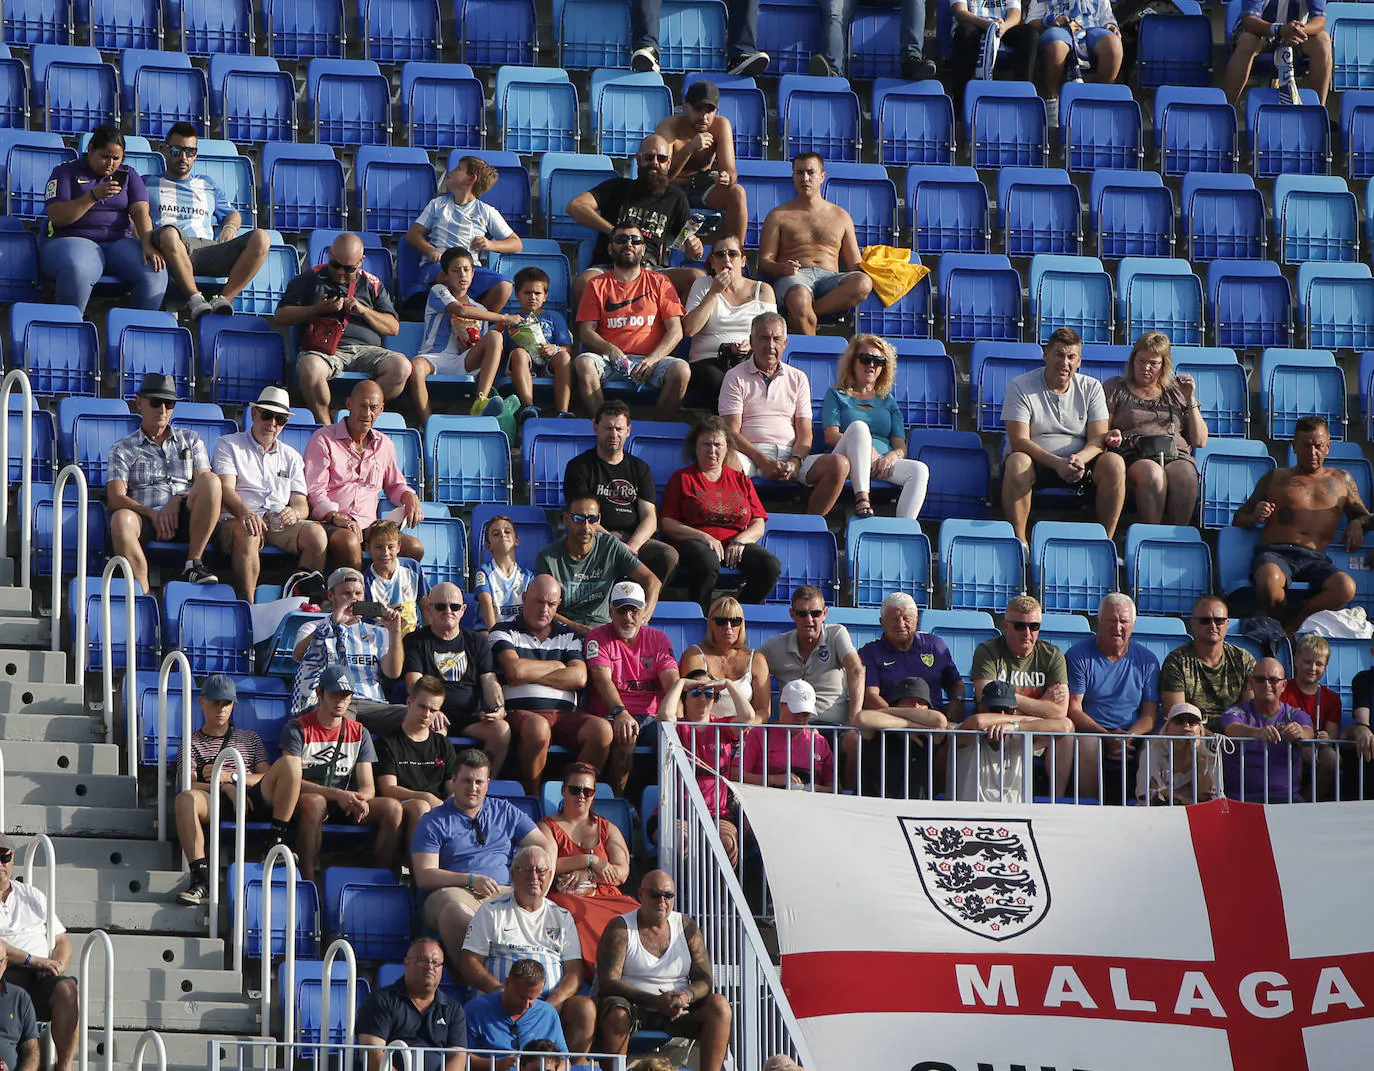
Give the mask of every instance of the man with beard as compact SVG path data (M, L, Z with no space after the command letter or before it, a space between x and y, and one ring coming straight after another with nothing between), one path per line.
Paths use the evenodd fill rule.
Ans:
M572 199L566 211L576 221L599 234L590 269L579 275L573 284L572 305L576 307L586 286L593 278L611 270L614 260L609 242L619 224L636 226L645 240L643 262L647 268L664 271L683 297L703 272L693 268L668 268L670 247L688 221L690 209L687 193L671 184L668 172L673 154L668 141L656 133L642 140L637 155L638 173L636 178L611 178ZM692 235L681 246L687 261L701 261L704 250L700 239Z
M682 304L665 274L643 268L647 239L638 224L622 223L613 228L611 246L614 265L610 271L592 278L579 300L575 319L583 351L573 362L574 379L589 416L599 412L603 402L603 383L618 381L657 392L659 417L666 420L674 420L684 398L690 375L689 363L671 355L681 339Z
M691 208L720 210L725 216L721 236L733 235L744 245L747 222L747 199L745 189L738 184L733 128L729 119L719 113L720 91L714 83L703 80L693 84L685 93L682 113L669 116L659 123L656 132L669 143L672 157L668 170L669 182L686 191Z

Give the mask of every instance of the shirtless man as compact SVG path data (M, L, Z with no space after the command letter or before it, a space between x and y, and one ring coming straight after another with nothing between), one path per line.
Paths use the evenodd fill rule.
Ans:
M823 199L824 163L820 154L805 151L793 159L793 182L799 196L770 210L763 224L757 268L761 274L775 277L774 287L780 310L786 315L792 334L815 335L820 316L842 312L861 304L873 289L870 278L856 269L861 257L853 221L848 211ZM842 263L851 270L842 270Z
M720 236L735 236L743 247L747 222L747 202L745 189L738 184L732 126L728 118L718 113L720 93L716 85L704 80L695 83L686 91L682 113L671 115L659 123L655 132L669 142L672 158L668 171L670 183L684 189L693 209L708 208L721 211L725 217Z
M1345 547L1353 552L1362 546L1365 534L1374 524L1374 515L1367 509L1351 476L1340 469L1323 467L1330 448L1330 433L1325 420L1311 415L1297 421L1293 445L1296 463L1293 467L1274 469L1263 476L1248 501L1236 513L1232 522L1241 528L1263 528L1252 562L1252 573L1262 604L1292 632L1313 612L1344 607L1356 596L1356 582L1327 558L1325 551L1335 535L1341 514L1347 518ZM1287 587L1294 581L1309 583L1313 591L1298 613L1287 611Z

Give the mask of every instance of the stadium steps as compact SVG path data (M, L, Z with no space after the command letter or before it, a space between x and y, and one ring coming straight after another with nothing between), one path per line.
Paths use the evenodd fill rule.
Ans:
M204 1034L159 1030L167 1050L168 1071L203 1071L210 1066L207 1043L215 1039ZM114 1029L114 1063L116 1067L131 1067L133 1052L141 1031ZM263 1065L252 1062L251 1056L243 1055L244 1064L239 1065L240 1051L234 1047L221 1045L219 1053L220 1066L251 1071ZM104 1061L103 1033L92 1036L92 1047L94 1058ZM361 1060L356 1066L361 1067Z

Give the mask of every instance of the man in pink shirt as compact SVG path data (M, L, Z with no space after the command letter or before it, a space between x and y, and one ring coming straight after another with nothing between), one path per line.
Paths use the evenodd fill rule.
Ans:
M751 730L745 738L742 762L742 778L745 783L795 789L828 792L836 791L833 754L824 736L807 724L816 712L816 692L806 680L789 681L781 690L779 704L779 726L759 726Z
M660 700L679 678L679 669L669 637L662 631L644 624L646 596L640 584L627 580L616 585L611 594L612 622L594 629L585 637L585 652L590 684L590 713L611 719L613 732L612 750L602 777L620 794L624 793L641 727L653 724Z
M374 380L358 382L349 396L345 420L322 427L313 434L304 451L304 468L310 517L324 524L335 565L362 568L362 532L378 518L378 491L385 491L388 501L404 510L404 525L411 528L424 518L420 496L407 485L398 465L394 444L387 435L374 430L373 424L384 409L384 393ZM419 561L425 550L418 539L403 533L400 537L400 555Z
M810 382L803 371L781 361L787 342L786 319L771 311L757 316L751 324L752 356L726 373L720 389L718 411L730 432L735 461L729 462L749 477L801 482L814 487L808 503L808 513L825 516L837 501L848 472L838 455L826 453L810 454L813 437L813 422Z

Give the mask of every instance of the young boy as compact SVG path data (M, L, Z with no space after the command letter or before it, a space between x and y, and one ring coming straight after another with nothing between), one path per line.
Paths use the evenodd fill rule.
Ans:
M490 629L499 622L514 621L521 616L523 595L534 575L515 561L515 549L519 544L518 533L511 519L505 516L495 516L487 523L484 533L484 543L491 556L476 572L475 589L484 628Z
M508 329L507 334L512 346L509 365L513 387L525 408L517 415L520 420L539 414L533 406L533 377L551 371L554 381L554 403L559 417L571 417L571 336L563 317L543 307L549 292L549 277L541 268L530 266L520 270L514 277L515 296L520 303L522 319L532 319L537 323L543 338L543 344L533 353L520 344L527 332L519 328Z
M471 409L472 415L497 415L504 409L499 398L493 398L495 381L500 369L502 353L501 331L482 331L482 323L507 327L519 322L519 317L490 311L471 298L469 294L475 271L472 253L460 246L445 250L440 260L440 271L427 299L421 355L412 362L411 388L420 422L426 422L431 412L426 378L432 374L460 374L476 372L477 397Z
M371 558L371 563L364 572L365 598L396 609L401 614L401 636L406 635L418 626L417 601L428 591L420 567L412 559L402 559L399 554L401 528L390 520L378 520L364 531L364 546Z
M795 680L785 684L780 694L779 723L791 727L785 731L769 727L749 732L745 738L742 762L742 779L745 783L822 792L835 792L833 755L825 738L807 723L816 713L815 690L807 681Z
M1282 701L1307 713L1311 718L1319 739L1336 739L1340 734L1342 710L1339 694L1320 683L1330 658L1330 646L1324 638L1315 634L1307 634L1298 638L1294 647L1294 670L1291 678L1287 681ZM1316 748L1317 764L1316 800L1328 800L1332 798L1337 758L1334 747L1320 745ZM1310 764L1304 762L1304 777L1310 777Z

